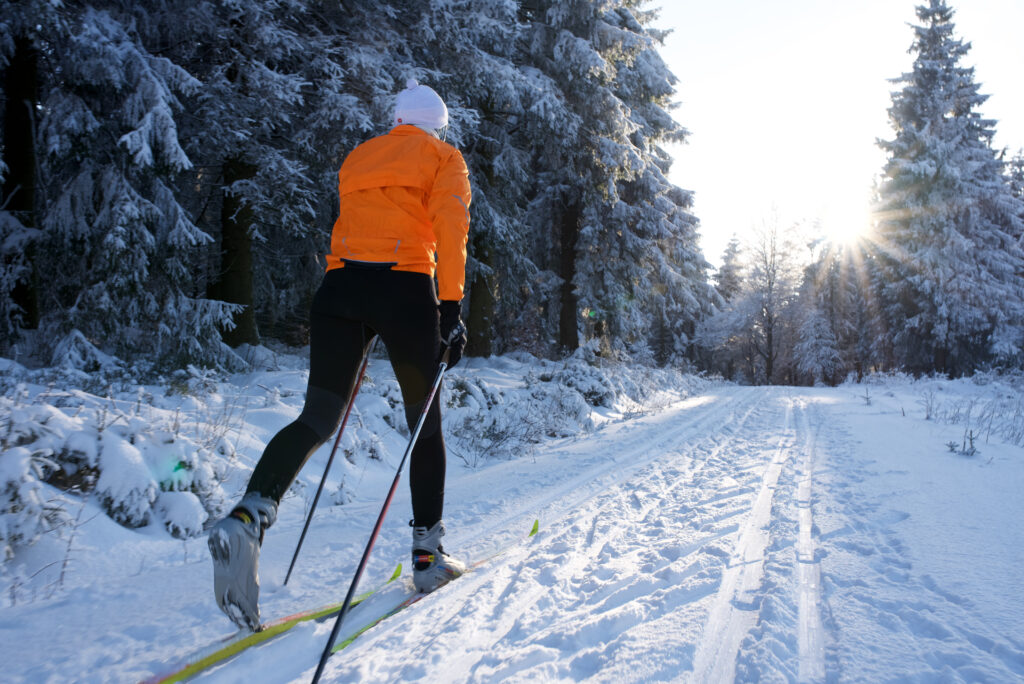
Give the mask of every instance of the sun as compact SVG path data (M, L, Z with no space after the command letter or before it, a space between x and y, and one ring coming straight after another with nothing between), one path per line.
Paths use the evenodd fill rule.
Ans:
M837 245L851 245L865 238L872 228L871 193L866 188L861 192L856 183L840 183L835 185L829 195L819 207L817 223L824 237L831 243Z
M831 243L837 245L849 245L858 242L867 235L871 227L871 217L869 209L866 203L862 205L851 205L837 208L826 213L820 220L819 224L825 238Z

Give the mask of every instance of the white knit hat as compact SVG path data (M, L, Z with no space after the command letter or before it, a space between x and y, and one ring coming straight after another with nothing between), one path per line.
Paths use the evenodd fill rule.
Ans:
M397 97L394 118L395 125L406 124L416 125L437 131L448 124L448 113L446 105L437 93L428 86L421 85L414 79L409 79L405 90L399 93Z

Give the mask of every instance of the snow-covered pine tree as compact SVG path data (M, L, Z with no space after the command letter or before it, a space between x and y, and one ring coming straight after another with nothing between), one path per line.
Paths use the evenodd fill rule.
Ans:
M732 235L722 255L722 264L714 276L715 284L719 295L727 302L731 301L741 289L743 280L743 266L741 258L741 244L737 234Z
M844 374L853 371L861 376L870 363L871 336L871 315L867 305L869 288L862 246L857 243L842 245L821 241L817 246L817 253L804 271L797 307L801 319L797 333L799 340L794 350L798 371L805 376L802 380L813 383L821 381L834 385L843 379Z
M1011 159L1007 167L1007 174L1011 189L1011 193L1018 198L1024 197L1024 149L1017 152Z
M886 365L921 372L967 373L988 362L1011 359L1019 353L1022 333L1020 323L1024 302L1020 273L1024 272L1024 257L1015 236L1022 235L1020 200L1013 197L1003 175L1003 164L991 145L995 123L977 112L988 97L979 93L973 69L960 64L971 46L954 36L953 11L945 0L932 0L916 9L919 20L911 50L915 55L912 70L893 81L904 86L894 94L889 114L896 137L880 143L888 155L881 184L874 280L881 313L879 347L887 350Z
M59 55L40 76L42 111L37 140L47 145L38 225L46 227L47 271L39 276L47 336L80 329L61 350L94 342L121 356L147 355L173 366L184 360L215 363L234 358L219 341L219 328L235 343L257 339L253 316L277 328L305 317L308 297L323 273L314 256L324 251L336 210L335 175L343 155L365 137L386 130L394 94L410 75L436 86L452 106L452 140L466 152L475 188L467 296L477 354L526 347L541 354L576 346L582 338L602 338L614 349L648 350L659 360L679 359L686 351L694 321L708 309L706 266L698 251L689 194L667 183L668 158L658 145L685 133L666 114L673 78L656 54L660 36L645 27L650 17L635 1L541 0L520 3L391 1L312 5L296 0L261 0L244 4L172 0L153 6L96 1L89 6L37 3L56 17L45 53ZM17 308L11 293L31 270L22 250L3 261L4 320ZM4 235L35 236L4 214ZM239 318L226 300L246 307Z
M312 175L293 138L296 132L295 117L305 108L303 68L310 60L320 57L306 37L307 27L315 25L315 13L307 3L290 0L256 0L252 2L172 3L175 16L158 21L156 27L169 33L168 49L173 58L203 84L186 99L189 116L183 119L182 139L196 166L190 183L195 192L190 204L200 225L214 238L210 264L202 279L212 297L239 305L238 312L223 334L231 346L259 340L256 319L258 305L276 300L275 276L285 282L294 279L301 255L315 252L312 230L317 193L326 192Z
M793 351L797 371L808 384L815 385L824 382L834 386L842 364L837 340L826 316L821 310L812 307L799 309L799 324L795 334L796 342Z
M839 351L840 363L834 378L824 378L828 382L840 382L847 373L856 373L858 381L870 369L876 356L872 345L877 336L873 328L878 319L878 313L874 306L868 269L868 255L864 243L854 243L845 245L831 245L822 250L818 258L805 272L800 306L817 309L823 314Z
M40 94L39 61L41 53L63 33L56 7L51 3L34 0L20 3L6 3L0 23L0 69L2 80L3 118L1 131L3 155L0 161L0 322L0 354L8 354L19 340L21 329L35 329L39 322L39 275L35 265L35 244L42 235L39 229L38 155L35 135Z
M661 145L684 140L687 133L669 114L676 79L657 53L666 33L648 27L658 13L642 9L643 2L631 0L607 13L606 18L617 31L611 38L619 44L613 63L615 67L614 91L625 111L632 148L628 167L619 170L614 208L606 214L603 230L593 235L599 239L585 253L600 257L583 260L581 274L603 272L601 284L591 293L585 285L597 279L580 279L581 291L612 313L608 321L608 334L628 350L648 344L654 349L655 361L680 363L692 357L691 347L697 322L711 313L719 300L708 280L709 267L698 245L697 220L690 212L693 194L672 185L665 176L673 162ZM663 333L652 339L651 331L660 329ZM614 271L615 279L609 283L608 270ZM607 269L609 260L618 268Z
M195 91L199 83L167 58L151 53L142 41L134 16L120 3L93 2L88 6L66 5L59 8L61 30L49 36L47 71L40 75L43 96L36 139L44 189L42 226L45 232L37 246L42 315L37 347L42 352L63 348L60 342L67 334L123 357L216 363L222 359L216 327L229 319L230 307L208 300L194 290L191 273L196 262L187 251L210 238L195 226L177 200L173 187L174 178L192 164L181 144L176 117L182 111L180 97Z
M697 346L701 351L702 367L711 372L720 373L724 378L737 382L756 383L763 374L761 370L763 364L758 356L754 343L754 329L753 324L756 314L756 299L745 294L742 288L733 299L709 317L699 323L695 337Z
M558 277L559 283L547 311L556 349L573 350L579 347L581 316L581 308L577 281L578 243L585 224L584 209L598 204L602 189L613 187L613 167L620 163L611 159L611 152L622 150L620 145L603 146L604 135L624 136L610 87L614 75L610 64L603 58L594 42L598 25L604 25L600 3L583 0L539 0L523 3L520 12L525 24L522 36L521 70L533 77L536 93L531 106L547 120L533 130L532 162L535 187L527 216L534 262Z
M695 337L700 366L707 370L720 373L727 379L736 380L741 367L748 366L742 360L753 355L752 347L746 343L749 337L742 332L747 326L741 322L745 317L731 306L743 290L746 265L742 245L738 236L734 233L722 255L722 264L714 276L716 289L721 302L716 311L698 325ZM752 378L754 373L749 373L747 377Z
M530 206L529 219L537 248L533 260L561 278L556 307L550 311L558 330L557 346L571 351L583 338L625 350L644 339L657 324L670 324L674 348L661 350L662 356L678 358L686 349L693 323L709 302L705 262L696 247L695 220L689 213L690 195L665 181L668 160L658 143L686 135L666 112L674 79L656 53L659 37L640 23L653 17L638 10L639 2L574 0L540 0L522 4L524 61L536 70L537 84L544 94L537 106L545 106L553 123L547 136L533 138L538 191ZM650 348L649 339L639 346Z
M1007 165L1006 173L1011 195L1016 199L1024 203L1024 150L1021 150L1012 157ZM1024 234L1015 234L1014 237L1019 240L1024 238ZM1020 217L1024 222L1024 214ZM1020 207L1024 207L1023 203Z

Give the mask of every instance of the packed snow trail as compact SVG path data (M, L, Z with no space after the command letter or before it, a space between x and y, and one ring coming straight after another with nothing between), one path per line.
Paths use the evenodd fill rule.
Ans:
M548 529L533 545L512 553L507 564L458 582L371 636L327 670L334 681L414 681L442 672L453 681L488 681L731 682L768 678L795 681L872 681L907 678L1012 681L1021 676L1024 660L1019 640L974 634L954 645L942 644L979 617L947 600L940 607L901 592L900 603L873 600L875 578L868 576L857 598L881 613L896 609L895 639L907 641L896 658L883 657L881 667L863 657L886 646L856 641L890 638L872 632L885 625L886 615L876 613L877 627L833 615L821 577L824 571L833 596L847 600L835 582L858 584L857 578L832 577L827 552L842 533L823 544L814 517L816 508L857 517L873 513L870 502L834 501L830 493L821 491L815 472L845 477L838 465L864 456L851 447L843 418L857 403L832 410L834 391L763 388L727 390L548 453L556 461L566 455L575 466L561 484L535 488L516 505L501 495L517 487L503 480L490 481L508 519L538 510ZM862 523L863 530L884 535L884 519ZM885 554L885 540L861 551L869 557ZM915 662L916 648L931 647L932 639L940 649ZM851 653L841 642L850 630L860 630ZM891 559L909 580L910 560ZM601 466L600 457L614 459L615 468ZM884 581L893 582L890 568L883 569Z
M757 497L747 516L729 560L722 574L720 585L693 663L694 680L699 682L730 681L734 680L736 655L742 638L755 626L756 614L750 609L757 605L764 572L764 562L774 489L782 469L792 455L791 407L787 405L782 436L775 454L764 470Z
M1024 533L1019 492L1024 490L1024 449L992 441L982 446L984 459L949 454L942 445L957 438L963 428L924 420L915 410L915 392L890 392L866 402L855 387L831 389L721 387L653 414L606 424L590 436L548 443L535 456L449 472L446 548L471 562L504 548L508 552L368 631L328 661L323 682L452 681L732 682L1024 681ZM133 572L113 571L58 601L8 607L0 615L0 634L15 653L48 652L47 659L18 658L13 681L135 681L230 629L209 596L209 560L185 545L186 557L153 559L160 546L127 534L108 553L127 557ZM264 615L269 618L340 598L379 505L371 500L323 509L314 522L302 561L287 589L280 586L302 518L294 499L263 547ZM197 678L204 682L308 682L331 626L308 623ZM408 551L407 500L397 500L371 562L367 583L381 582ZM542 531L528 542L521 535L539 517ZM63 638L51 639L59 623Z
M797 553L799 576L799 680L804 681L822 681L825 677L825 637L822 614L820 561L816 553L817 542L814 537L812 488L816 438L805 411L801 411L801 427L804 435L809 435L802 453L802 459L797 472L797 504L799 511L799 523Z

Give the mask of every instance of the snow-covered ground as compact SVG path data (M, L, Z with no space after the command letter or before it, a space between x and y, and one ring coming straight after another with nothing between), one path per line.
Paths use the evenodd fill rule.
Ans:
M459 366L445 394L452 452L448 476L445 549L472 560L507 552L374 628L328 662L324 681L693 681L1024 681L1024 451L1021 446L1024 394L1005 380L917 381L894 377L832 389L742 387L623 373L614 387L581 369L503 357ZM166 524L202 513L163 510L152 502L149 525L130 530L110 520L96 500L65 495L66 529L43 534L4 565L0 620L4 681L139 681L233 630L213 603L209 562L203 537L173 538ZM339 458L292 579L281 584L330 445L317 452L284 503L262 549L263 615L268 619L342 598L399 458L404 437L386 426L398 416L386 362L375 360L352 421L348 458ZM149 410L87 395L126 417L113 430L152 469L159 443L205 447L217 463L212 474L187 466L205 507L236 498L263 444L299 410L305 374L300 360L285 358L277 369L235 377L201 397L147 398ZM198 678L207 682L309 681L331 624L308 623ZM363 588L380 585L409 550L409 498L403 483L366 572ZM132 450L87 426L98 419L67 398L53 429L65 443L105 438L104 447L130 460ZM127 425L137 416L170 423L176 413L217 434L164 440ZM36 385L30 379L10 384L7 417L46 403L38 395L87 393ZM371 600L349 614L353 628L375 609ZM538 536L525 538L535 518L541 520Z

